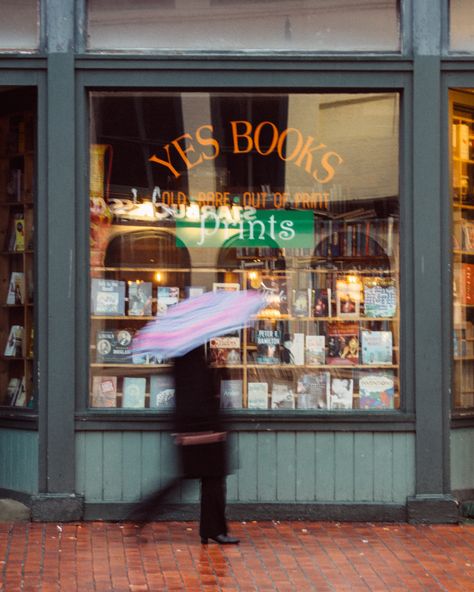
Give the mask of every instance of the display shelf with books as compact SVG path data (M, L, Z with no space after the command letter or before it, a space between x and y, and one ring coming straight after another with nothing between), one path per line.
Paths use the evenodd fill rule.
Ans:
M451 128L452 144L452 224L453 288L453 406L464 413L468 411L474 412L474 262L474 162L473 158L474 132L474 104L470 96L461 97L461 93L456 93L452 106L452 124ZM467 103L457 102L458 99Z
M20 111L10 111L0 110L0 292L0 334L2 353L0 360L0 407L33 408L35 399L33 377L34 373L34 231L35 177L35 125L34 102L32 98L31 109ZM8 97L4 104L9 103Z

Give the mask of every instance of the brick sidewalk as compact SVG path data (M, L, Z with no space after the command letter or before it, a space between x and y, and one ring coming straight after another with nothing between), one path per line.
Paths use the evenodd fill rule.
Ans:
M173 590L192 591L317 591L452 591L465 592L474 591L474 525L448 526L415 526L403 524L359 524L324 522L236 522L231 524L233 534L242 538L239 546L200 545L196 523L158 522L146 526L142 534L134 524L93 522L77 524L0 523L0 592L149 592Z

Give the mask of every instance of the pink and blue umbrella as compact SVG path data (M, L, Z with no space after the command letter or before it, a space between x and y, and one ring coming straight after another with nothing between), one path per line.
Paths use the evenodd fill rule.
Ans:
M162 359L180 356L205 343L214 337L232 332L240 329L247 325L252 316L257 314L265 305L265 296L260 292L252 290L207 292L199 296L187 299L169 308L166 314L149 323L138 332L134 339L133 350L135 354L148 355Z

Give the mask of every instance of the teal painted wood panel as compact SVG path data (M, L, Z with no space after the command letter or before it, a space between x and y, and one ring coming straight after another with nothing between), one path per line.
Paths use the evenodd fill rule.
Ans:
M24 430L4 429L0 429L0 447L2 459L0 465L0 487L3 488L30 494L38 492L38 436L37 432Z
M406 497L414 493L415 474L414 465L414 435L406 433L352 432L286 432L242 432L231 435L235 442L238 468L228 479L227 498L229 502L287 502L390 502L405 503ZM87 501L133 501L164 483L177 472L176 449L169 434L148 432L109 433L85 432L78 435L76 468L78 491L84 494ZM199 484L195 481L179 490L172 502L197 502L199 498ZM467 459L463 466L464 482L469 476ZM464 437L474 440L470 434Z
M296 491L296 475L297 467L295 461L297 459L296 442L296 437L293 431L288 433L277 433L277 439L276 462L276 480L277 486L276 499L280 502L287 502L295 499Z
M451 430L450 438L451 448L451 488L455 490L470 489L474 488L474 428L462 428L464 429Z

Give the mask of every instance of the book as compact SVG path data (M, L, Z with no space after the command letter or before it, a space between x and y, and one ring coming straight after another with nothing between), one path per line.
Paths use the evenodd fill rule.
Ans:
M268 383L264 382L248 382L248 409L268 409Z
M297 365L304 365L305 361L305 335L302 333L284 334L280 355L280 359L282 363Z
M280 364L280 354L281 334L279 330L263 329L257 329L256 334L256 339L257 351L256 360L257 364Z
M392 364L393 350L392 331L377 331L361 330L361 350L362 364L373 364L377 365L382 364Z
M299 376L297 384L298 409L328 409L329 374L328 372L319 372L317 373L310 373Z
M315 317L332 317L331 296L331 288L317 288L315 290L313 312Z
M10 220L10 229L9 231L8 242L5 248L9 251L14 252L20 252L24 251L25 247L24 232L24 224L25 226L24 214L20 212L15 212L12 216Z
M327 339L328 343L327 364L342 365L358 364L359 360L359 328L357 323L345 322L336 322L328 323L328 328Z
M15 407L25 407L27 404L27 399L26 388L25 377L23 376L18 387L14 403L13 403Z
M93 376L92 381L92 388L90 400L90 406L95 408L100 407L104 407L109 408L117 406L117 376Z
M180 291L179 287L158 286L157 291L157 315L161 315L166 313L169 308L179 302L179 295Z
M372 373L361 376L359 380L359 405L361 409L394 409L394 377L393 372L386 371L382 373Z
M330 385L329 406L330 410L336 410L353 409L353 379L345 378L332 378Z
M145 408L146 381L146 378L138 377L124 377L123 382L122 404L122 408Z
M12 325L9 334L7 342L4 351L4 355L10 357L22 357L23 346L24 332L24 327L20 325Z
M292 297L292 315L296 317L307 317L311 316L312 300L312 291L309 287L308 289L301 289L293 290Z
M225 291L239 291L240 289L240 284L238 283L220 282L214 282L213 285L213 290L214 292Z
M185 289L185 297L188 298L192 298L204 294L206 290L204 286L186 286Z
M150 316L152 313L152 282L134 281L130 281L128 284L128 314L131 316Z
M5 398L5 405L10 406L14 406L17 396L21 381L21 378L11 378L8 384L6 393Z
M295 397L293 388L292 383L284 381L277 381L272 384L271 399L271 409L295 409Z
M96 335L96 361L100 363L118 363L127 364L132 362L132 345L133 335L132 331L123 328L122 330L98 331Z
M93 315L108 316L121 316L125 315L125 281L92 278L91 283L91 309Z
M461 279L459 289L459 296L461 304L474 305L474 264L468 263L461 263Z
M24 272L11 272L10 278L6 302L9 305L13 305L24 304L25 297L25 293Z
M262 285L266 298L266 303L264 308L260 314L264 316L269 316L276 317L288 314L288 304L287 281L283 278L264 278L262 281Z
M228 335L212 338L209 342L209 354L210 362L217 365L226 365L239 364L241 361L241 343L240 334L237 330L235 333Z
M396 315L397 305L397 294L394 280L381 278L366 278L364 281L364 313L366 317L377 318L381 318L386 317L391 318Z
M336 312L338 317L345 318L357 318L360 314L361 290L362 288L360 283L356 278L356 276L349 276L344 279L338 279L336 282Z
M325 335L306 335L305 340L305 363L309 366L313 366L324 365L326 360L325 339Z
M174 380L172 375L160 374L151 376L150 381L150 408L157 409L172 409L175 405L175 395Z
M243 383L242 380L234 379L228 379L226 380L221 380L220 387L220 406L225 409L231 409L242 408L242 387Z

